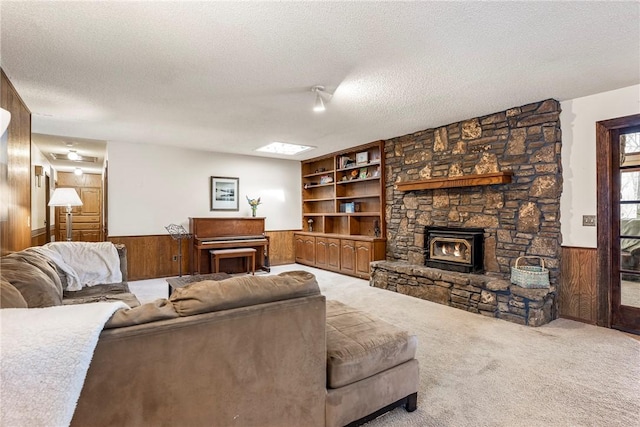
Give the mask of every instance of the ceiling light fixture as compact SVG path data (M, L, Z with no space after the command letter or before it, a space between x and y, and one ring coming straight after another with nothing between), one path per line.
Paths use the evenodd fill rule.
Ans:
M83 175L83 170L80 168L75 168L74 173L76 176L80 176Z
M325 87L317 85L311 88L311 91L315 93L316 97L313 109L316 112L324 112L326 108L325 107L325 101L322 97L326 98L327 102L331 99L331 94L325 91Z
M76 150L70 150L67 156L68 159L73 161L78 160L79 156Z
M315 148L311 146L306 146L281 142L273 142L265 146L256 149L256 151L271 153L276 154L291 155L295 155L302 152Z
M55 161L64 161L69 160L68 153L55 153L45 153L49 158ZM97 163L99 159L97 157L87 156L77 154L77 158L74 162Z

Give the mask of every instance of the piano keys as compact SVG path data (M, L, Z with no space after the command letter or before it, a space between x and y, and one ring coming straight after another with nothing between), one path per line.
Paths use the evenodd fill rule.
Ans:
M211 264L209 251L215 249L248 248L255 248L257 255L255 261L255 269L270 271L269 262L269 240L265 233L265 218L251 217L231 217L229 218L189 218L189 224L190 232L193 236L193 243L190 250L191 268L191 274L206 274L213 271ZM241 260L226 259L219 269L229 273L242 272Z

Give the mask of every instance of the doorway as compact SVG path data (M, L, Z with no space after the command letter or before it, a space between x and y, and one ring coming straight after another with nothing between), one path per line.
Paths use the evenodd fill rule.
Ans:
M597 285L598 301L598 325L605 326L633 333L640 334L640 115L634 115L596 123L597 139L598 245L598 281Z

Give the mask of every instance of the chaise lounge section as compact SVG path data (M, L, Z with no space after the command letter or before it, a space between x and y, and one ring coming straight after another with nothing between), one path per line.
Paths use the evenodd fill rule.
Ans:
M371 315L334 300L328 300L327 305L327 393L325 426L330 427L338 427L368 420L397 406L404 405L409 413L416 409L419 380L419 366L415 358L417 347L417 337Z

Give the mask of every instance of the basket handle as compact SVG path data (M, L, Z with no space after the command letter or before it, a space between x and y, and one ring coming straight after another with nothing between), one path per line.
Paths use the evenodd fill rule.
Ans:
M522 257L518 257L515 262L515 266L517 269L518 265L518 262L523 258L535 258L539 260L541 268L545 269L543 257L542 258L538 256L520 256Z

